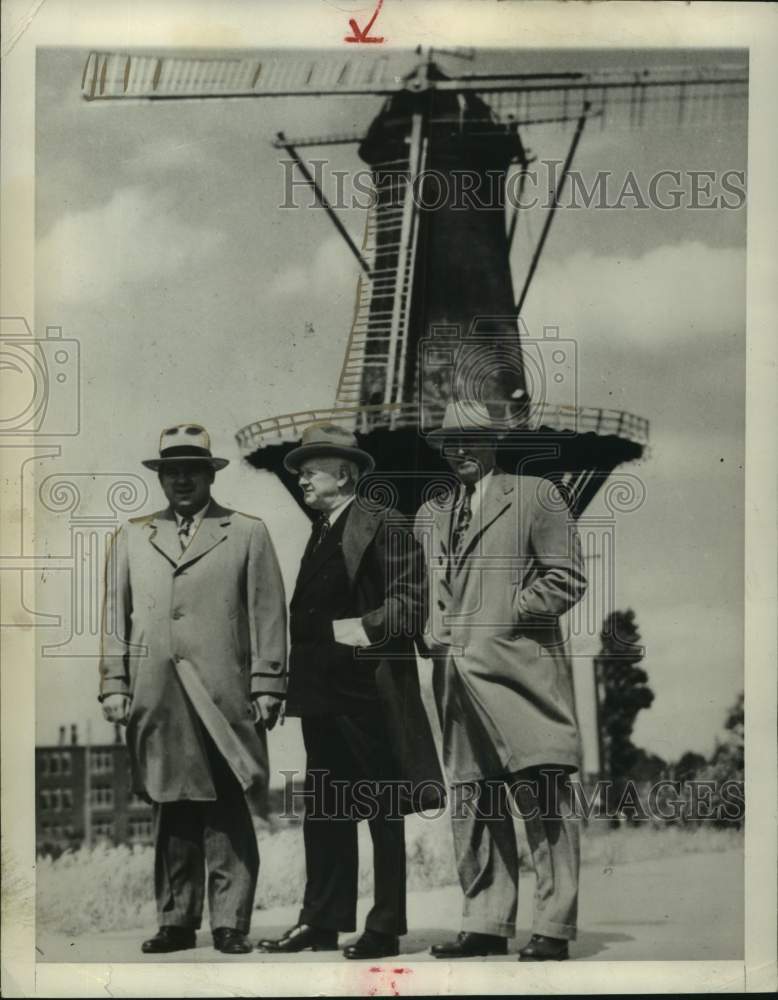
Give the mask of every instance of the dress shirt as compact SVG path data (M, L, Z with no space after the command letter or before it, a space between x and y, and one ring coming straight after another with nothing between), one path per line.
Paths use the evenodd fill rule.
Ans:
M354 493L344 499L339 505L328 512L325 513L330 527L332 527L336 521L348 507L355 498Z
M185 548L190 544L210 504L210 501L200 510L191 516L191 524L187 541ZM177 526L177 530L180 530L185 517L174 510Z

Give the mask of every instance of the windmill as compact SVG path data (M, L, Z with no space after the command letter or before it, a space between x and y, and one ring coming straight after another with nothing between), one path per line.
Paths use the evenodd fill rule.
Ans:
M748 68L738 65L492 73L461 69L475 60L472 51L419 51L415 67L398 77L392 56L371 53L311 57L246 55L216 57L109 53L90 53L83 70L82 93L87 101L140 100L157 101L341 97L356 100L383 97L383 105L366 132L296 138L280 132L271 140L292 159L354 255L357 284L355 312L333 407L261 418L236 433L242 453L254 467L274 471L297 498L283 459L309 423L326 420L351 426L378 460L381 476L391 478L401 507L413 510L426 479L444 469L440 455L426 446L424 432L438 426L448 400L479 396L506 432L500 460L510 466L530 455L532 472L550 477L565 488L573 514L578 517L614 468L641 455L648 441L648 421L627 412L548 402L546 384L565 377L572 361L552 329L528 346L521 315L579 144L591 124L649 128L664 122L721 122L744 115ZM522 136L539 124L570 130L572 136L539 238L522 277L512 274L509 257L521 209L506 210L500 199L459 208L436 203L434 184L460 173L491 180L502 195L509 172L518 177L519 197L530 160ZM299 151L304 148L353 143L372 174L373 190L361 248L352 240ZM458 69L443 71L453 58Z

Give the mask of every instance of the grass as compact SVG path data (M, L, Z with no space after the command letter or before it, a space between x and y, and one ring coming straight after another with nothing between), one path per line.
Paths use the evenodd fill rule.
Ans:
M37 869L37 919L40 927L73 935L91 932L155 927L156 923L152 884L153 848L102 845L63 854L59 859L39 858ZM648 826L614 829L597 822L591 823L582 838L582 863L605 866L685 853L698 853L742 848L742 832L704 827L689 829L675 827L657 828ZM256 906L264 909L299 903L302 897L305 869L301 829L288 827L275 830L259 829L261 867ZM453 884L456 880L448 816L432 820L413 815L406 820L409 891ZM360 895L372 892L372 865L369 832L365 823L360 824ZM530 867L523 832L519 827L518 836L523 866Z

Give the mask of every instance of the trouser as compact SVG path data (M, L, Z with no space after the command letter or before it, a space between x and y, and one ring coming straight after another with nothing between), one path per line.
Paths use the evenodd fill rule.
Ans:
M393 775L384 720L378 709L371 708L358 716L302 717L302 731L307 757L303 829L306 861L306 883L300 922L323 929L355 931L358 890L358 819L355 814L354 781L389 781ZM371 795L360 795L360 800L374 815L368 819L373 848L374 874L374 901L365 923L366 929L398 936L406 933L406 871L404 819L392 811L389 798Z
M155 888L159 925L197 929L201 923L207 875L209 916L212 929L227 927L248 933L259 869L259 854L252 820L241 786L227 763L205 733L212 777L218 798L211 801L179 801L154 804L155 865Z
M455 854L460 882L464 893L462 930L506 937L514 936L518 898L519 860L513 815L523 817L536 878L534 901L533 933L571 940L576 936L580 841L579 823L572 813L573 795L567 772L552 768L520 771L503 779L490 779L458 786L456 799L452 804L452 822Z

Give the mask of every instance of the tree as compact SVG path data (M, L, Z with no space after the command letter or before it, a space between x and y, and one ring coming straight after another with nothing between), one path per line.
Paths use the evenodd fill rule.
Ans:
M693 780L701 768L705 766L707 762L705 757L701 754L693 751L686 751L673 766L672 769L674 779L681 781Z
M602 775L617 783L626 780L643 758L631 740L635 719L640 710L648 708L654 700L654 693L648 685L648 677L644 669L638 665L644 656L644 650L639 644L640 636L635 621L634 610L614 611L605 618L600 636L602 648L594 660L598 700L598 723L600 743L600 770Z
M717 827L740 828L744 819L743 781L744 777L744 698L742 692L735 703L726 712L723 736L716 741L716 746L709 760L697 753L687 751L672 768L675 779L686 784L683 789L689 802L691 797L691 786L695 783L710 785L710 792L706 805L707 819ZM700 822L700 818L692 816L690 821L696 824Z

